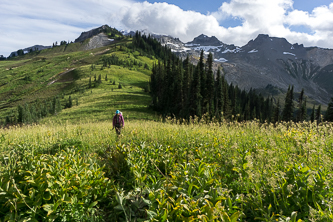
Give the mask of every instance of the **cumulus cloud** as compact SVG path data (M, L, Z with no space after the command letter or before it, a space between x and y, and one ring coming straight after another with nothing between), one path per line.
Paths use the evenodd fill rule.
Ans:
M192 11L185 11L175 5L164 3L156 3L152 4L147 2L135 3L129 7L123 8L121 16L122 18L121 22L129 29L146 29L152 32L163 34L169 34L180 38L184 41L192 40L193 37L202 33L211 34L225 31L225 28L221 27L215 17L211 15L204 15L200 13Z
M226 43L232 43L242 46L259 34L268 34L275 37L284 37L292 43L302 43L307 46L314 45L333 48L333 44L330 40L332 35L331 30L333 30L333 3L328 6L321 6L314 9L311 13L293 9L293 0L231 0L228 2L224 2L217 11L206 15L197 12L189 11L185 11L174 5L165 3L156 3L152 4L147 2L133 4L124 8L121 12L120 16L122 24L133 30L147 29L152 32L162 34L169 34L186 42L203 33L207 35L213 35L217 37L222 41ZM226 27L224 21L229 18L240 20L242 25L234 27ZM308 28L313 32L307 33L292 31L294 27L303 26Z
M0 0L0 19L1 23L0 28L0 53L7 57L13 51L37 44L50 45L55 41L68 40L72 41L79 36L81 32L109 23L114 26L120 26L119 20L117 14L122 7L129 6L134 3L132 0L113 1L103 0L83 0L79 1L73 0L60 0L54 1L36 0L32 1L20 0Z
M37 0L32 1L20 0L0 0L0 54L8 56L10 52L37 44L50 45L55 41L68 40L73 40L78 37L81 32L106 24L119 28L127 28L131 30L137 30L146 29L154 33L167 34L177 37L186 42L201 34L215 36L225 43L242 46L259 34L266 34L277 37L284 37L292 43L302 43L307 46L315 46L333 48L332 38L333 34L333 3L327 6L322 6L315 8L310 12L293 9L293 0L230 0L224 3L216 11L205 15L194 11L186 11L175 5L164 3L158 3L138 2L138 0L123 0L119 1L101 0L59 0L55 1ZM241 21L241 25L234 27L229 27L227 21L233 19ZM299 27L306 27L310 32L304 32L294 31Z

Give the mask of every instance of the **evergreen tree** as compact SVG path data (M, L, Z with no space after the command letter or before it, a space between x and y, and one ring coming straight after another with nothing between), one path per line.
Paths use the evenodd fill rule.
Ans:
M305 120L306 118L306 98L304 98L304 89L302 89L302 90L299 97L298 102L298 108L296 120L297 122L301 122Z
M18 123L23 123L23 119L25 114L24 113L24 108L20 105L18 105L18 120L17 118Z
M285 103L282 115L282 120L288 122L293 120L294 105L293 102L293 87L292 85L291 89L289 85L288 90L285 99Z
M208 99L207 92L207 85L206 80L207 82L207 77L205 72L204 57L203 50L201 50L200 58L198 64L197 63L198 73L200 77L200 91L201 99L200 103L202 106L203 113L205 113L207 112L206 108Z
M65 108L71 108L73 105L73 103L71 95L70 95L66 104Z
M197 67L194 73L193 86L193 90L194 104L194 114L198 116L199 117L201 117L202 113L201 100L202 100L201 91L201 82L200 69L199 67L201 66L197 66Z
M279 99L274 109L272 118L272 122L274 123L279 122L280 112L280 106Z
M321 105L319 105L317 109L315 119L317 120L317 124L319 124L321 121Z
M221 121L221 114L223 106L223 88L221 76L221 71L219 66L217 73L216 82L216 87L215 94L216 92L215 99L215 116L219 119L217 120Z
M231 115L230 103L229 98L228 89L228 85L223 75L221 78L223 89L223 110L222 108L224 118L227 119L229 119Z
M182 118L188 118L190 115L190 110L191 102L190 97L191 91L190 91L192 79L191 71L193 71L190 68L190 63L188 55L184 62L184 67L183 86L183 95L184 105Z
M56 113L57 113L61 112L62 108L61 103L59 98L57 96L56 101Z
M330 103L329 102L328 106L325 116L325 121L329 121L333 122L333 98L332 96Z
M208 66L207 72L206 91L208 102L209 109L206 111L208 111L210 116L212 117L215 113L214 97L215 91L215 83L213 69L213 57L212 53L209 53L207 60L207 68Z
M101 77L101 73L98 77L98 82L99 84L102 83Z
M89 81L88 88L92 88L92 85L91 78L90 76Z
M315 118L315 105L313 105L313 108L311 113L311 117L310 118L311 122L314 122Z

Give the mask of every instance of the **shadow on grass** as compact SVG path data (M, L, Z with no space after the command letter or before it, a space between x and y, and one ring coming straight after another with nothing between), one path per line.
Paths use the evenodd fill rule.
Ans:
M134 185L135 177L128 164L127 160L128 152L125 148L123 144L123 146L118 145L116 146L111 146L109 145L108 147L102 148L98 151L97 152L100 157L101 165L105 165L104 172L106 173L106 177L111 178L115 181L116 185L117 184L126 191L128 191L132 190Z

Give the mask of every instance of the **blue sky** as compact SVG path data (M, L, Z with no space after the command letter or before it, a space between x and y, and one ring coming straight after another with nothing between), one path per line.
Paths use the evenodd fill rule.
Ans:
M207 1L197 0L184 0L180 1L172 0L161 1L123 0L36 0L32 1L20 0L0 0L0 55L7 56L13 51L38 44L43 45L50 45L54 42L64 40L74 41L82 32L106 24L119 29L132 30L140 30L144 29L159 34L166 34L177 37L186 42L203 33L210 36L215 36L223 42L240 46L244 45L259 34L268 34L275 37L283 37L292 43L298 43L307 46L317 46L327 48L333 48L333 1L323 0L229 0L222 1L214 0Z

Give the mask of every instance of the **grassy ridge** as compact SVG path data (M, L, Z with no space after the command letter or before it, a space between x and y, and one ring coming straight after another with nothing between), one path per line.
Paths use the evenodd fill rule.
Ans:
M41 122L49 121L48 119L61 121L63 120L78 121L79 119L102 120L108 119L115 109L120 109L125 112L128 118L140 119L141 118L154 118L155 114L147 108L150 103L149 95L145 90L147 87L150 74L150 71L142 65L147 64L149 68L156 60L141 56L138 51L133 51L127 48L131 41L130 39L126 39L117 42L109 46L87 51L80 51L84 44L76 43L56 47L28 54L22 57L0 62L0 119L4 120L6 116L14 117L17 116L17 105L34 102L37 99L44 100L51 99L55 96L60 97L63 108L67 102L70 95L74 102L75 108L65 110L57 116L50 116ZM130 67L123 65L113 65L101 68L103 63L102 58L111 56L117 56L120 60L129 61L136 61L138 65ZM94 84L94 77L101 75L102 84ZM89 78L93 79L92 88L89 88ZM118 89L118 84L122 84L122 89ZM91 65L94 65L94 69L91 69ZM104 79L107 75L107 81Z
M1 177L6 178L13 172L17 178L16 185L25 183L26 187L18 187L21 193L36 189L47 195L36 210L40 213L35 218L51 219L56 217L79 218L76 213L83 212L80 219L85 220L129 221L139 218L150 221L236 221L231 218L237 218L241 221L295 221L299 219L306 221L330 221L333 217L331 210L332 204L332 160L333 128L332 124L323 124L318 127L314 124L307 123L295 125L281 124L275 128L271 125L261 125L256 122L239 123L179 125L170 123L128 120L122 138L117 139L110 120L97 123L88 122L74 124L68 123L56 124L52 122L47 124L33 126L15 127L0 131L1 139ZM45 187L35 187L28 182L29 178L20 171L8 171L8 159L15 158L14 153L22 153L15 169L21 169L29 165L23 165L24 156L29 156L32 165L36 164L30 154L35 153L36 158L44 157L46 164L57 158L57 164L74 165L73 169L91 169L99 175L98 179L79 177L82 179L69 178L71 185L61 192L68 199L61 199L56 192L59 187L50 185L54 191L50 198ZM95 189L87 189L86 195L71 191L70 186L82 186L90 180L100 180ZM29 210L21 198L9 200L21 202L23 215L28 216ZM1 186L3 197L10 198L4 182ZM61 173L56 174L50 169L46 169L56 178L62 179ZM68 158L84 160L80 163L68 162ZM92 164L95 168L79 167L84 163ZM34 197L26 197L26 202L35 201ZM58 201L60 208L53 208ZM96 192L94 199L89 195ZM4 204L6 199L0 198Z

